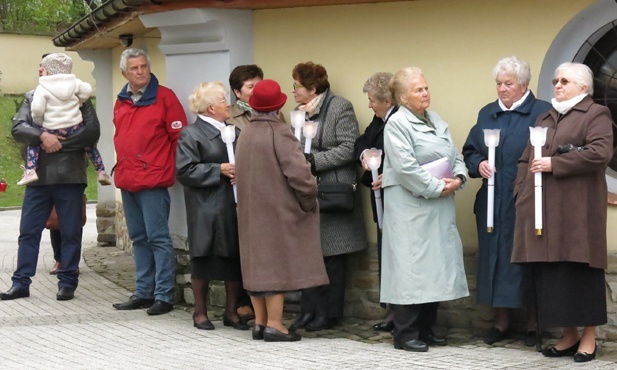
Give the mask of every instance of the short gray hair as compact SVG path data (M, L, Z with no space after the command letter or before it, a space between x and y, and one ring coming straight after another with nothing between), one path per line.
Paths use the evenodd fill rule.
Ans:
M382 102L394 102L395 100L389 88L390 81L394 74L387 72L377 72L369 77L369 78L365 83L363 87L363 93L369 93L376 99Z
M410 81L415 78L423 77L423 73L421 69L416 67L411 66L403 68L397 72L392 78L389 85L391 93L395 98L398 104L402 104L401 95L408 93L410 86Z
M593 73L587 65L579 63L566 62L559 65L554 73L556 78L561 71L566 75L568 79L582 87L585 86L587 87L587 92L591 97L594 91L593 86Z
M511 56L502 59L498 61L496 65L492 71L493 76L495 79L500 75L515 75L518 83L521 85L529 85L531 78L530 65L525 61L521 60L515 56Z
M221 98L226 99L227 91L222 82L203 82L198 86L188 98L189 104L189 109L195 114L203 114L206 112L208 107L219 103Z
M120 67L123 72L127 72L127 68L128 60L133 58L137 58L143 56L145 56L147 60L148 66L149 68L150 66L150 59L146 51L139 49L134 48L130 48L125 50L124 50L121 55L120 62Z

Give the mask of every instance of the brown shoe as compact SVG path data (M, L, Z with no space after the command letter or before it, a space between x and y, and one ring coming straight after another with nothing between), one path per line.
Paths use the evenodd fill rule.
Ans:
M59 262L55 262L54 266L49 270L49 274L52 275L56 275L58 271L61 267L61 263Z
M255 317L253 309L249 306L242 306L237 308L237 313L244 322L254 319Z

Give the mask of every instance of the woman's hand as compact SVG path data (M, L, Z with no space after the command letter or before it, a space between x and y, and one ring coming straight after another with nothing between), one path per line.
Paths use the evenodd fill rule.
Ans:
M552 158L550 157L542 157L538 159L534 159L531 163L530 171L533 173L542 172L552 172Z
M222 163L220 167L221 169L221 175L228 177L233 180L235 179L235 165L230 163Z
M462 180L458 177L454 178L456 179L450 179L446 178L440 179L445 182L445 185L440 195L441 197L447 196L453 193L460 188L462 184Z
M478 170L479 172L482 177L487 179L491 177L493 172L487 160L485 160L479 163Z
M383 174L379 174L377 181L371 182L372 190L376 191L381 189L382 181Z
M366 150L362 155L362 166L366 171L370 171L372 170L368 167L366 155ZM375 190L374 188L373 190Z

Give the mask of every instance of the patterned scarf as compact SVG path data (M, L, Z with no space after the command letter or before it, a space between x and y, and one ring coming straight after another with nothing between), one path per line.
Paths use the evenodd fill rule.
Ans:
M241 108L244 112L248 112L246 111L253 113L254 111L250 106L249 104L244 102L240 100L237 100L236 104L237 104L239 108Z

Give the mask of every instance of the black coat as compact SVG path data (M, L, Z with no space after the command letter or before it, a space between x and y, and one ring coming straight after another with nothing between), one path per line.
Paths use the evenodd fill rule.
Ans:
M378 170L378 174L382 174L385 155L384 148L384 136L383 132L387 121L392 115L398 111L398 106L395 106L386 118L385 122L381 118L374 116L372 121L361 136L359 136L354 145L354 154L357 161L362 167L361 159L361 155L364 150L374 148L382 150L382 159L381 164ZM372 178L372 173L369 171L365 171L362 176L360 182L371 189ZM374 221L377 222L377 218L374 194L372 190L370 192L373 217ZM383 200L383 189L381 189L381 195Z
M221 163L229 163L226 146L222 140L220 130L198 117L195 123L184 128L181 133L178 142L176 154L176 178L184 187L184 193L187 217L189 249L191 257L215 256L228 257L239 257L239 248L236 207L232 186L228 177L221 175ZM241 131L236 128L236 139Z

